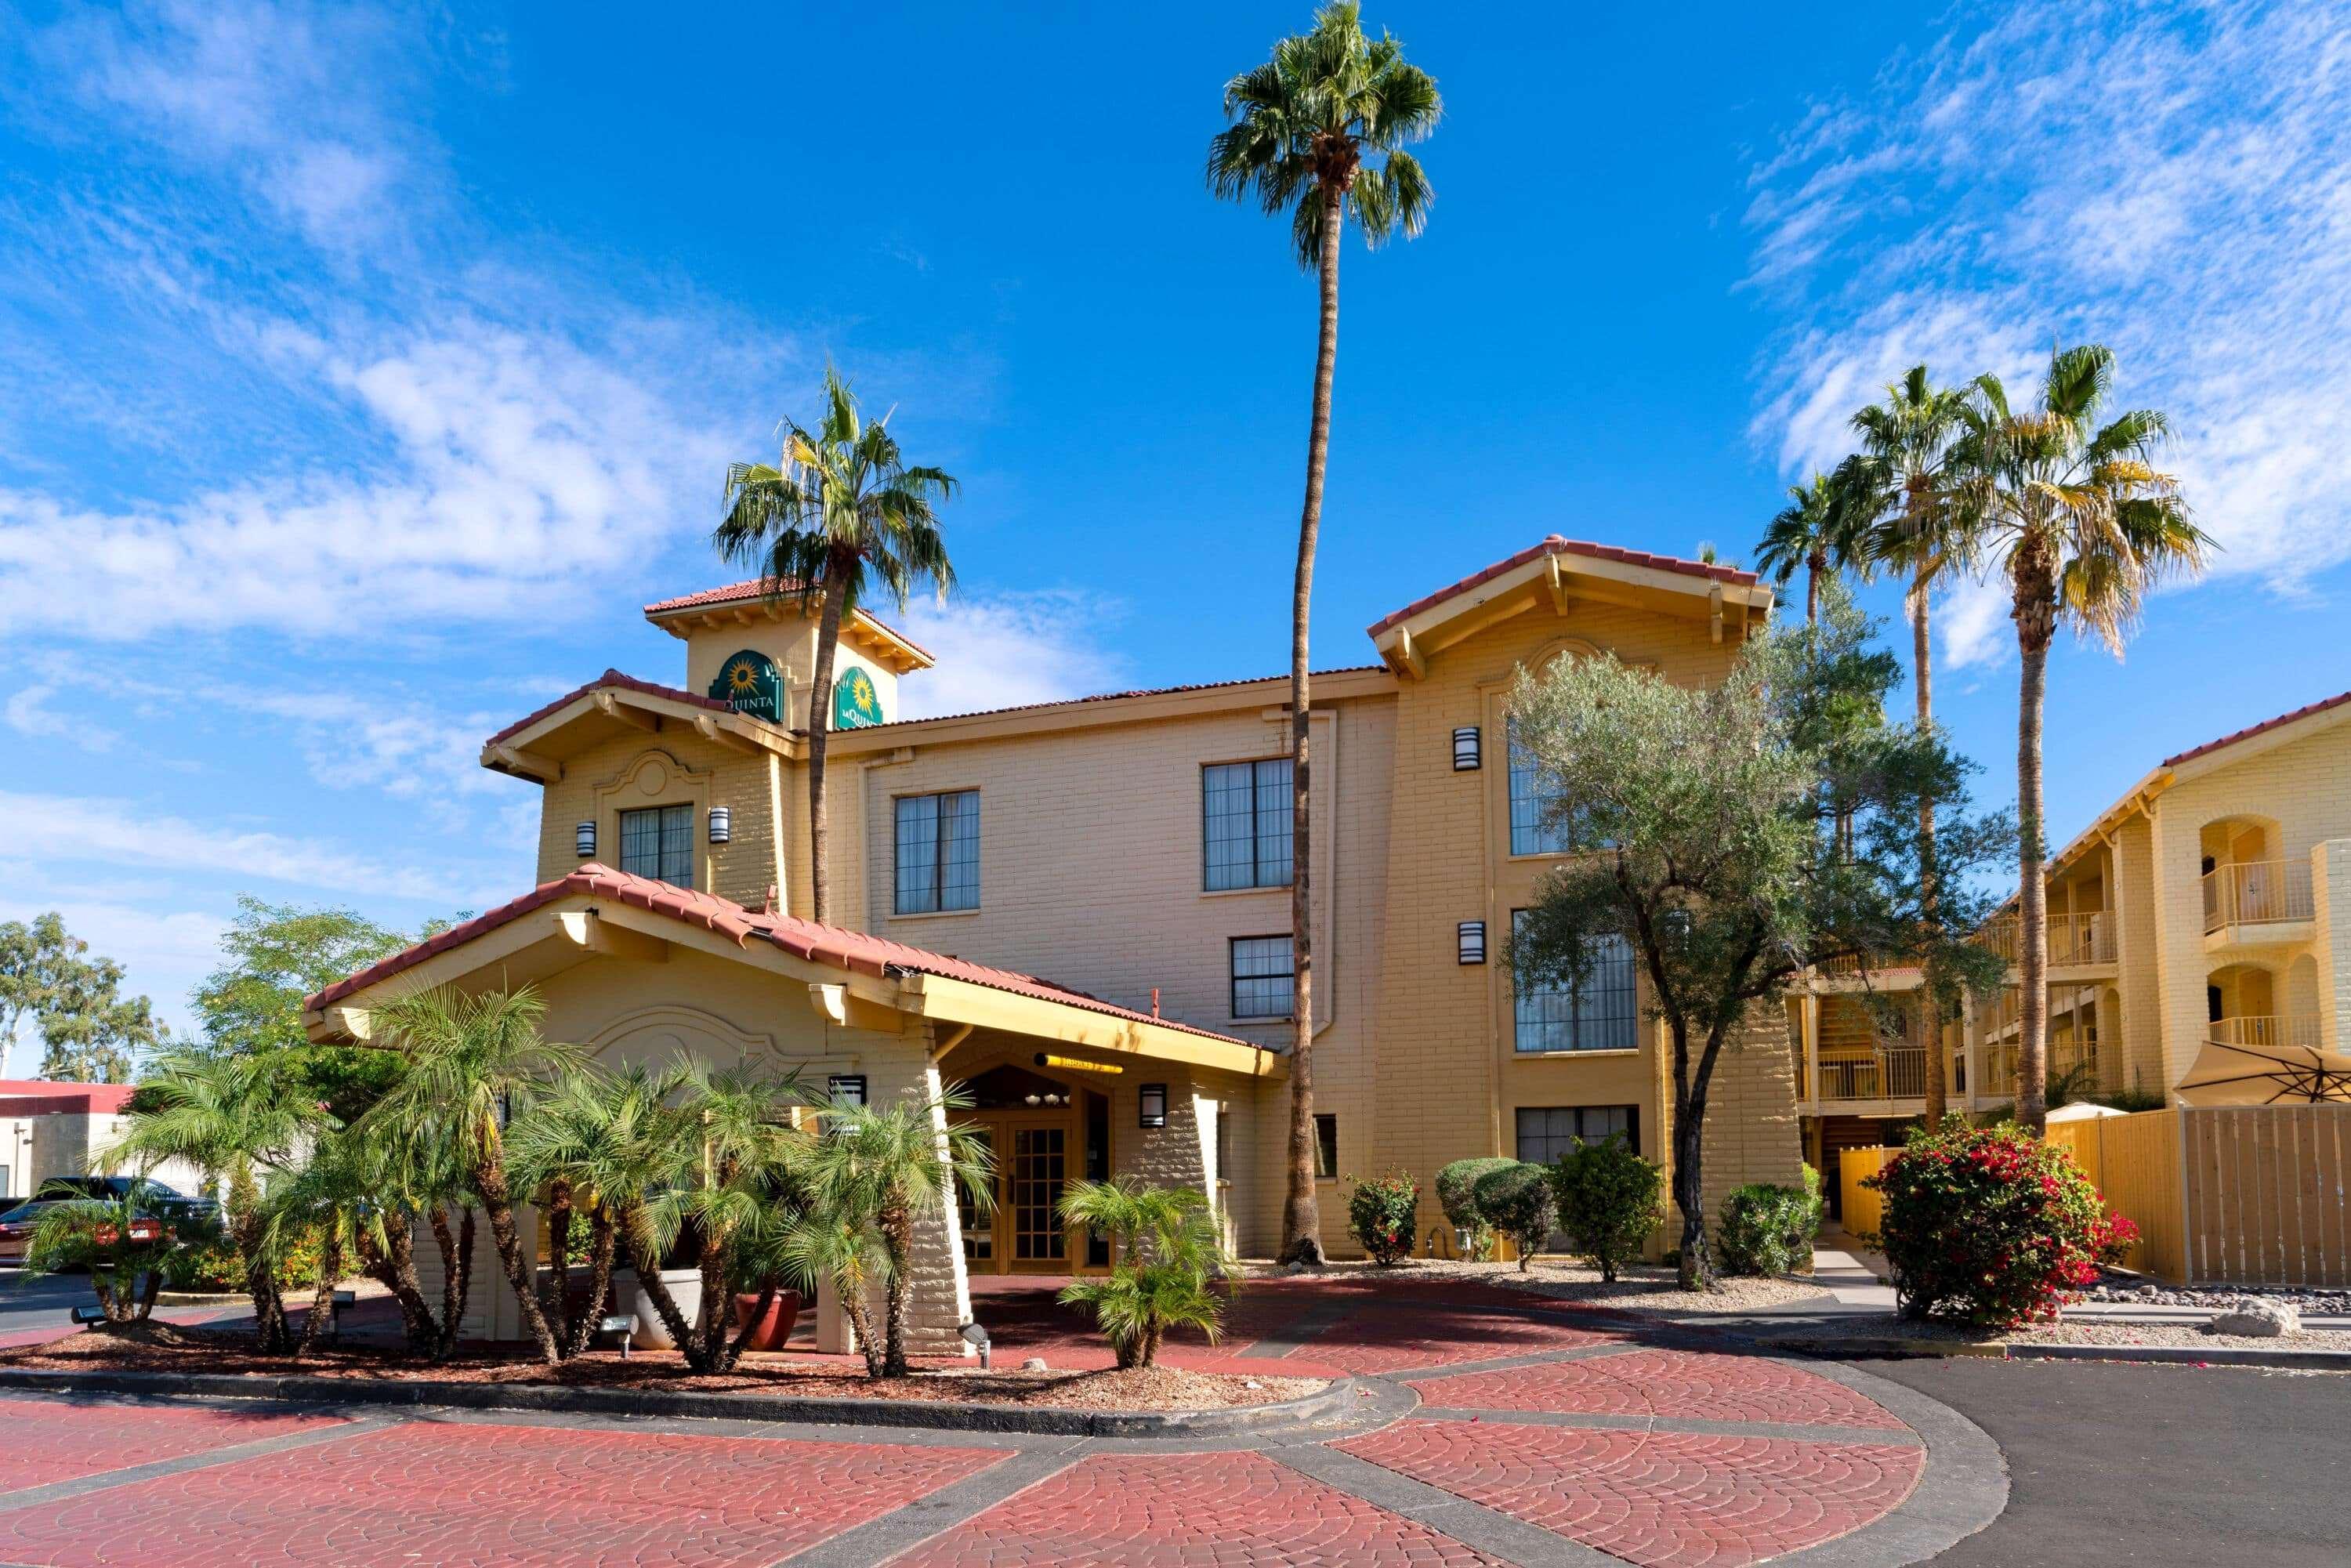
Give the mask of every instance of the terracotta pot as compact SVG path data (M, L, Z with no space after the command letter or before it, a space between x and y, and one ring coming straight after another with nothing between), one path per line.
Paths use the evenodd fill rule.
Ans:
M778 1290L767 1312L744 1344L747 1352L783 1351L791 1334L803 1300L797 1291ZM734 1322L738 1333L750 1321L760 1301L758 1292L737 1293L734 1298Z

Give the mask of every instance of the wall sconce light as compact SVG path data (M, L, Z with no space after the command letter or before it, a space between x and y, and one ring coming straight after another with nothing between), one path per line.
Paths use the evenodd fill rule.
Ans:
M1455 771L1479 770L1481 767L1481 741L1479 729L1476 727L1464 727L1453 730L1453 768Z
M591 859L596 852L597 836L597 824L593 820L579 821L575 830L575 846L579 859Z
M1146 1083L1139 1086L1139 1126L1145 1128L1165 1128L1167 1124L1167 1086L1164 1083Z
M708 841L715 845L727 844L731 839L731 808L725 806L711 807L708 813Z
M1486 946L1486 923L1481 920L1462 922L1457 926L1458 961L1459 965L1482 965L1487 962Z
M863 1075L829 1075L826 1081L827 1094L831 1101L862 1107L867 1103L867 1078Z

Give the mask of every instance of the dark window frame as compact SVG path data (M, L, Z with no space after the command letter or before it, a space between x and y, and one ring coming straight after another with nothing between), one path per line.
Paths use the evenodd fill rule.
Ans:
M1585 1145L1600 1141L1600 1137L1587 1134L1584 1124L1587 1113L1623 1113L1625 1119L1624 1132L1630 1152L1640 1153L1640 1110L1637 1104L1612 1103L1608 1104L1518 1106L1513 1109L1513 1147L1518 1159L1528 1160L1528 1135L1523 1120L1531 1113L1548 1118L1563 1113L1573 1113L1574 1128L1565 1135ZM1556 1143L1561 1134L1547 1128L1535 1135L1547 1143ZM1548 1165L1558 1156L1555 1151L1549 1159L1530 1162Z
M674 802L620 810L617 821L620 869L626 874L643 876L691 890L695 887L695 809L692 802ZM652 868L647 868L641 847L632 847L632 824L643 824L650 819L653 827ZM666 874L681 866L681 874Z
M1291 933L1271 933L1228 937L1228 1014L1235 1020L1283 1021L1294 1019L1296 1000L1295 938ZM1243 1010L1242 988L1244 981L1270 981L1278 978L1284 980L1287 986L1287 1005L1278 1011ZM1241 971L1242 943L1280 942L1287 951L1287 957L1281 969L1266 969L1244 975Z
M1316 1113L1314 1116L1315 1145L1314 1148L1315 1176L1318 1180L1337 1180L1339 1138L1337 1115L1333 1113Z
M962 913L978 910L981 895L980 857L981 791L976 788L916 792L893 797L892 915L897 916ZM907 902L906 862L908 808L930 802L930 831L927 904ZM965 884L960 879L951 879L949 873L962 863L948 853L959 842L949 831L963 820L959 803L955 816L949 816L946 802L970 800L968 903L947 903L951 892L960 896Z
M1622 951L1595 959L1595 971L1585 985L1560 984L1544 986L1530 996L1512 987L1512 1048L1514 1054L1531 1056L1573 1054L1586 1051L1638 1050L1640 1043L1639 968L1631 943L1620 936L1598 939L1616 944ZM1539 1030L1563 1026L1569 1043L1562 1045L1529 1045L1525 1036L1531 1025ZM1564 1018L1531 1018L1529 1009L1563 1002L1567 1010ZM1513 936L1528 911L1522 908L1511 911Z
M1280 757L1202 764L1201 770L1202 890L1210 894L1291 886L1294 874L1290 841L1291 758ZM1214 835L1219 815L1212 809L1221 794L1213 780L1236 769L1248 769L1248 833L1220 841ZM1249 847L1249 880L1218 882L1219 868L1212 858L1212 846L1221 842L1237 844L1245 841ZM1266 823L1268 789L1277 789L1280 802L1270 830ZM1279 877L1269 875L1269 858L1279 863ZM1269 841L1280 846L1278 855L1268 857ZM1228 788L1220 792L1228 799L1244 791ZM1278 777L1278 785L1269 784L1269 779Z

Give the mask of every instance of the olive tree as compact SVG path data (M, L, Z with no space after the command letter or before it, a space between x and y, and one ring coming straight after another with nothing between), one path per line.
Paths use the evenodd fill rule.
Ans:
M1673 1092L1671 1186L1681 1218L1679 1276L1686 1290L1711 1287L1701 1160L1708 1097L1723 1052L1739 1048L1751 1009L1774 1008L1809 967L1844 956L1923 967L1931 1007L1999 983L1999 961L1944 933L1971 931L1988 901L1970 888L1971 872L1997 857L2007 824L1970 815L1965 763L1932 728L1891 720L1885 706L1900 669L1837 582L1823 581L1818 621L1783 627L1748 645L1721 683L1688 687L1606 656L1559 660L1541 674L1520 671L1509 701L1515 735L1545 776L1549 807L1572 852L1546 877L1508 947L1517 988L1588 984L1599 952L1612 938L1629 943L1643 981L1644 1010L1667 1040ZM1923 863L1916 821L1926 797L1948 815Z

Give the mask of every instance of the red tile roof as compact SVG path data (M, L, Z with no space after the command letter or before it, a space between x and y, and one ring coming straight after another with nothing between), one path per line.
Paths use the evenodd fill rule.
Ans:
M2161 767L2171 768L2261 734L2351 702L2350 691L2301 707L2241 729L2163 759Z
M884 725L860 727L870 729L939 722L943 720L987 716L1045 709L1287 681L1289 677L1283 674L1116 691L995 708L890 721ZM1312 671L1311 679L1362 673L1385 673L1387 667L1380 664Z
M1537 544L1421 598L1372 623L1366 632L1374 638L1396 624L1448 599L1545 555L1572 555L1679 573L1738 586L1753 586L1759 580L1755 573L1703 562L1621 549L1551 535Z
M42 1080L0 1080L0 1115L89 1114L112 1114L120 1113L134 1094L134 1086Z
M619 872L590 861L563 878L546 883L519 898L377 962L307 999L306 1007L318 1010L561 899L577 896L603 898L695 925L747 945L755 938L810 961L877 977L910 973L928 974L1069 1006L1134 1022L1154 1022L1194 1035L1250 1047L1253 1042L1120 1007L1029 975L983 966L855 931L794 917L758 913L716 895Z
M616 688L669 699L720 712L732 712L726 702L690 691L643 681L609 668L602 675L556 699L491 736L486 745L497 745L580 698L601 689Z
M770 594L770 585L763 579L754 579L705 590L643 606L643 613L650 618L677 612L765 599ZM855 613L887 632L890 635L929 658L934 655L893 627L861 608ZM798 580L783 579L775 583L772 591L778 595L798 593L801 589Z

